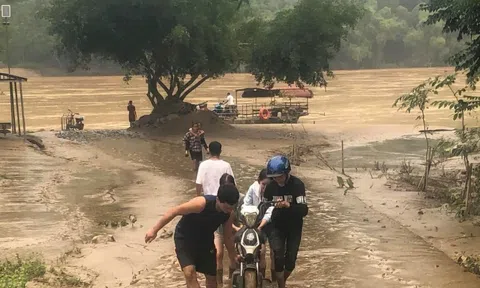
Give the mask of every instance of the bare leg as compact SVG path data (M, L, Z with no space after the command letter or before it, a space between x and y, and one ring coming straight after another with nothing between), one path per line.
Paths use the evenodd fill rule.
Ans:
M224 248L223 237L217 231L213 234L215 235L214 242L216 250L217 274L217 282L219 285L223 285L223 268Z
M290 276L292 272L293 271L289 271L285 270L284 273L284 274L285 283Z
M217 288L217 280L215 276L205 275L206 279L206 288Z
M285 275L284 271L280 272L276 272L276 276L277 280L278 288L285 288L286 286Z
M191 265L189 266L187 266L182 269L183 272L186 280L187 288L200 288L200 286L197 280L196 269L195 271L195 266Z

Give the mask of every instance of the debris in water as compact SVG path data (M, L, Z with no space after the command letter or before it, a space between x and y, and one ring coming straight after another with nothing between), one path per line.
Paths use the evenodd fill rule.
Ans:
M161 239L167 239L172 237L173 236L173 232L172 231L168 231L165 229L164 228L160 236Z
M116 242L115 237L114 239L113 235L98 235L92 238L92 243L96 244L100 243L104 243L105 244L109 242Z
M131 214L129 216L130 223L131 222L133 228L133 224L137 222L137 217L135 215Z

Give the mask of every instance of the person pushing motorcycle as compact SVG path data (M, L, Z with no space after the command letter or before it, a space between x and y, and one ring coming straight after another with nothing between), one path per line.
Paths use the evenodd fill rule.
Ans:
M265 187L264 196L266 201L272 201L277 202L272 213L271 222L268 232L268 239L274 252L274 257L276 277L278 288L285 288L286 282L295 267L297 256L301 241L303 225L303 218L308 214L308 210L305 187L304 183L298 178L290 174L291 168L288 158L284 156L274 156L267 162L267 177L274 179Z
M145 243L151 243L157 236L158 231L171 221L177 216L183 215L176 227L174 236L175 250L180 265L184 274L188 288L200 288L197 278L197 271L205 275L207 288L217 288L217 283L216 274L217 274L216 251L214 244L214 233L220 225L224 225L224 231L225 245L229 253L230 259L230 267L235 267L237 259L237 255L234 247L232 223L233 221L233 210L239 199L239 193L236 187L230 184L226 184L219 187L217 196L211 195L196 197L189 201L178 206L169 209L159 221L145 234Z

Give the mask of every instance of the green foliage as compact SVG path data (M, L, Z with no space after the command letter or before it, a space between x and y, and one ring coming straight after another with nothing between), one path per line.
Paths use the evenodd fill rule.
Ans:
M465 130L464 119L466 113L470 112L479 108L480 106L480 97L472 96L465 95L464 93L468 91L469 87L467 86L457 90L453 90L452 86L455 82L457 78L457 74L453 74L443 78L439 76L434 79L430 84L434 88L436 95L438 90L444 87L448 87L452 93L455 99L454 101L444 100L436 101L432 102L432 106L435 106L439 108L447 108L453 111L453 120L462 119L462 130Z
M433 90L430 88L428 88L428 80L413 89L410 93L402 95L395 100L393 107L398 107L398 110L405 110L408 114L412 110L417 108L421 111L424 111L429 101L428 95ZM420 115L417 119L422 119Z
M165 100L183 101L186 96L208 79L218 77L238 67L241 62L247 63L258 81L273 87L275 80L290 83L320 85L325 83L323 71L329 72L329 61L340 48L341 39L347 34L348 28L353 26L360 15L359 9L348 1L302 0L292 8L278 13L272 21L247 16L249 7L241 4L245 1L221 0L167 0L163 1L149 0L144 1L130 0L121 1L109 0L100 2L92 0L52 0L44 16L51 24L51 33L59 37L61 52L71 59L74 68L88 65L94 55L117 62L127 71L126 80L133 74L139 74L146 77L148 85L148 96L155 109ZM156 85L164 89L160 93Z
M334 69L343 68L347 69L366 68L424 66L445 65L447 59L465 48L464 43L473 39L457 41L455 31L446 34L442 33L445 21L438 22L430 25L424 25L424 21L428 19L429 12L421 10L419 4L427 1L417 0L359 0L354 2L366 8L364 15L354 30L349 31L347 38L342 41L342 47L330 66ZM12 16L9 28L10 62L14 67L28 67L36 69L55 67L65 69L68 65L67 58L53 49L60 40L48 34L49 21L42 17L37 17L44 8L50 4L51 0L21 0L7 2L12 5ZM237 16L233 20L237 22L247 22L253 18L258 18L263 21L274 19L277 12L293 8L299 1L295 0L231 0ZM89 67L107 73L120 73L120 67L110 61L94 57L90 63ZM4 29L0 29L0 49L5 50ZM86 14L82 19L90 18L94 10L98 14L104 5L100 5ZM243 44L241 54L242 59L251 57ZM238 71L239 64L235 63L228 71ZM2 50L1 60L6 63L5 54ZM120 43L124 46L133 47L133 43ZM131 9L126 14L130 15L137 10ZM132 35L143 32L135 30ZM102 27L101 23L107 22L98 22L98 27ZM241 27L236 32L244 32ZM119 5L125 1L116 1ZM150 0L143 3L154 3ZM453 5L456 1L448 1ZM156 35L151 38L163 37ZM152 14L146 18L153 18ZM474 20L470 25L474 25Z
M459 70L468 70L467 76L472 80L480 71L480 63L478 60L480 56L480 26L478 19L480 19L480 2L477 0L463 0L459 1L439 0L430 0L429 3L422 5L422 10L428 11L430 14L425 24L433 25L439 23L443 24L443 31L447 33L457 33L457 38L459 41L466 37L470 38L466 43L466 48L460 51L453 56L451 60Z
M252 58L249 67L258 82L270 87L278 80L290 84L294 83L302 87L304 83L316 86L327 84L323 73L331 71L329 62L341 48L341 41L348 33L349 29L354 27L362 12L357 6L348 0L337 1L323 0L302 0L292 9L280 11L272 21L268 22L265 32L261 34L261 38L257 38L253 46Z
M123 1L109 0L99 2L92 0L52 0L46 15L51 24L51 32L59 37L62 51L68 55L75 68L90 63L93 54L117 62L130 73L144 75L148 82L149 97L154 107L163 100L182 100L191 92L209 78L214 78L222 75L233 67L237 59L237 48L239 44L235 34L235 13L238 2L230 0L190 0L148 1L127 0ZM164 90L160 93L157 89L157 84Z
M386 0L363 0L358 1L364 5L366 12L354 30L350 32L333 64L334 67L351 68L409 67L444 65L449 56L463 49L463 42L458 42L452 33L444 34L442 30L442 22L432 25L424 25L424 21L428 18L428 12L420 10L421 0L392 1Z
M460 156L462 157L467 156L472 153L480 150L480 146L479 129L474 129L470 128L464 132L460 129L456 129L455 132L457 139L441 139L437 147L451 157L456 157Z
M0 264L0 288L22 288L26 287L26 283L36 278L43 276L46 272L46 267L44 263L36 258L33 257L23 260L17 255L16 260L7 260L1 263Z

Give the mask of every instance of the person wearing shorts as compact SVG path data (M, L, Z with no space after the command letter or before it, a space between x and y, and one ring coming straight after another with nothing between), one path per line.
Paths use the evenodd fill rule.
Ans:
M230 164L220 158L222 147L221 143L213 140L209 145L209 149L211 157L200 164L197 174L196 183L196 187L197 195L217 195L218 188L220 185L220 180L225 173L231 175L233 179L233 172ZM224 241L223 237L224 233L223 229L221 225L215 233L215 245L217 253L217 275L219 284L223 284L223 269Z
M233 222L233 210L239 199L239 192L235 186L227 184L220 187L217 196L209 195L197 197L187 202L168 210L162 218L145 234L145 242L150 243L157 237L157 233L177 216L183 215L181 219L176 226L174 238L176 255L183 272L186 280L187 288L200 288L197 278L197 272L201 273L205 275L207 288L216 288L217 284L216 271L217 273L216 252L214 244L214 232L221 224L225 225L225 243L228 251L232 268L236 266L237 256L234 248L232 224Z

